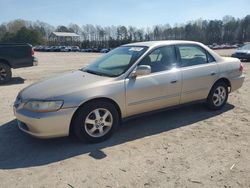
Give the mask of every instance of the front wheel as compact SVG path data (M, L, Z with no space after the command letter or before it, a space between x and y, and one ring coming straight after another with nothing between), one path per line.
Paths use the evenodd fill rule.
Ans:
M217 82L212 88L207 99L207 103L209 108L213 110L218 110L222 108L226 103L228 98L228 85L223 82Z
M113 133L116 129L119 123L119 115L116 108L115 109L114 105L109 102L103 101L97 101L95 102L91 102L84 105L76 112L76 114L75 118L73 122L73 128L74 132L78 139L82 141L86 141L88 142L95 143L103 141L109 138Z

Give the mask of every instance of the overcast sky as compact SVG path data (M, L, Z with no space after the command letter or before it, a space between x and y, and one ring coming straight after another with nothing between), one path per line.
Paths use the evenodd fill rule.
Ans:
M104 0L35 0L0 0L0 23L7 22L16 19L22 19L34 21L38 20L46 22L52 25L67 25L70 23L75 23L81 25L90 23L90 24L106 26L107 25L131 25L139 27L143 27L152 26L158 24L164 24L168 23L172 25L176 23L180 24L185 23L188 21L195 20L200 18L205 19L222 19L223 16L227 15L231 15L238 18L242 18L249 14L250 14L250 0Z

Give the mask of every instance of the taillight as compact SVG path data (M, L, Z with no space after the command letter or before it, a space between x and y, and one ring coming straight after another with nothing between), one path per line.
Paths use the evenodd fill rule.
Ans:
M243 68L244 70L242 63L240 65L239 71L242 72L243 72Z
M31 54L33 57L35 53L34 48L31 48Z

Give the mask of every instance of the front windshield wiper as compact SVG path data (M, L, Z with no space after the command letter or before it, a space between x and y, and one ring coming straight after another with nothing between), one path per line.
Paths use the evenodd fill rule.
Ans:
M111 77L111 76L106 74L95 71L87 69L80 69L84 72L85 72L96 75L100 76L104 76Z

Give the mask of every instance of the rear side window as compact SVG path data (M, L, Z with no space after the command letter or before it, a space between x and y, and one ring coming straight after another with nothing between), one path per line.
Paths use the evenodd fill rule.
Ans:
M183 67L196 65L205 64L210 62L214 62L214 58L207 52L202 48L200 46L194 45L179 45L178 47L180 55L181 65Z

